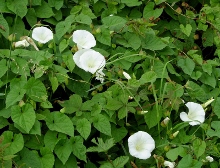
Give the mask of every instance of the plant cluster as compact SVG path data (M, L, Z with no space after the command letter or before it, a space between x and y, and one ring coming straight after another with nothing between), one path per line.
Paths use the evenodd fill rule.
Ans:
M201 0L193 1L185 0L48 0L0 0L0 127L1 131L0 142L0 167L5 168L15 167L24 168L58 168L62 167L87 168L148 168L186 168L190 167L197 168L205 167L218 168L220 155L220 120L220 81L220 3L216 0Z

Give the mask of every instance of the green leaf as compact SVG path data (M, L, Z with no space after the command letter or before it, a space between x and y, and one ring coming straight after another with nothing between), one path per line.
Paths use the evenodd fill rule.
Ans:
M35 122L32 128L29 133L29 134L40 135L41 137L41 123L37 120L35 120Z
M111 136L111 126L109 121L104 115L100 114L99 114L94 117L93 118L93 124L96 129L101 132L107 135Z
M38 18L49 18L54 15L52 8L49 6L47 2L44 1L43 0L41 5L36 7L35 9L36 15Z
M214 34L215 34L213 30L214 29L208 28L207 30L203 32L202 39L203 45L204 47L213 46L214 38Z
M14 59L11 63L11 69L13 73L18 74L25 76L29 76L30 74L30 69L29 69L27 61L25 59L17 57L14 57Z
M55 29L57 38L58 38L58 41L66 32L67 34L67 31L71 28L71 24L75 21L75 15L71 15L69 16L64 20L66 21L62 21L57 24Z
M57 77L50 75L49 74L49 79L51 83L52 90L54 93L57 89L59 85L57 78Z
M113 162L113 165L118 168L123 168L128 161L129 161L129 157L127 156L119 156L121 157L117 157Z
M12 119L14 123L15 123L25 131L28 133L29 133L29 132L33 126L35 122L36 117L34 109L32 105L27 103L27 104L23 105L25 106L20 107L16 105L11 108L12 111L11 116Z
M1 13L0 15L0 26L1 24L0 33L6 38L8 38L9 34L9 27L7 21L5 20L3 15Z
M76 22L88 25L91 25L92 21L90 17L88 15L84 15L83 13L80 14L75 17Z
M10 90L8 94L7 93L6 102L6 108L10 107L10 106L15 104L16 102L21 101L26 91L23 87L26 83L26 79L24 78L14 78L10 83Z
M193 146L194 152L197 158L199 158L205 151L206 147L206 143L203 141L199 139L195 139L193 142Z
M107 109L112 110L117 110L123 106L123 103L120 101L113 99L109 99L111 100L108 100L106 107Z
M66 163L72 151L71 145L71 141L68 139L64 140L63 140L58 143L55 148L54 151L57 156L62 162L64 164Z
M67 48L69 44L69 40L64 39L60 42L59 47L60 53Z
M140 0L131 0L133 1L129 0L121 0L121 3L125 3L126 5L130 7L137 6L141 5L143 3L138 1Z
M53 153L47 148L43 147L45 148L41 148L40 151L42 157L40 157L43 167L48 168L53 168L54 163L55 161Z
M35 25L37 22L37 17L34 9L33 8L29 8L26 16L25 16L27 21L31 27Z
M154 108L146 113L144 114L144 118L147 125L148 125L149 129L157 125L160 120L162 116L162 111L159 109L157 112L155 105Z
M64 164L58 159L55 160L55 165L54 163L55 168L62 168L60 167L65 168L77 168L78 164L77 166L77 161L75 156L72 154L68 157L72 159L68 159L66 163Z
M36 79L32 77L33 78L30 78L24 88L26 89L26 92L29 97L35 101L40 102L46 101L47 99L47 94L46 89L43 83L38 79Z
M181 147L178 147L174 149L170 149L166 154L166 156L169 160L174 161L179 157L177 156L181 156L182 157L186 155L187 154L185 149L184 148L180 146Z
M10 124L7 119L1 116L0 117L0 129L4 128L5 127Z
M84 139L87 139L91 132L91 123L85 118L81 119L79 119L77 120L76 129Z
M191 98L191 99L195 99L195 98L200 101L203 102L204 102L209 98L206 92L197 84L191 81L188 81L185 86L186 86L187 93L188 93Z
M140 81L140 83L143 84L150 82L152 82L152 83L156 81L157 77L157 74L153 71L149 71L145 73L141 76Z
M97 137L98 141L97 143L96 139L92 139L92 142L96 144L98 146L90 147L86 150L88 151L86 152L107 152L110 148L114 146L115 143L113 138L107 139L104 143L102 139L103 138L98 138Z
M49 0L48 3L50 7L55 7L56 10L60 10L60 9L63 5L64 1L62 0Z
M15 13L17 15L21 17L22 19L27 13L27 8L28 0L7 0L6 2L8 9Z
M203 73L201 77L199 79L202 83L206 84L214 88L216 87L216 82L217 82L215 77L214 74L210 75L206 74L208 73Z
M131 47L132 48L135 50L137 50L141 45L141 40L139 36L133 33L126 32L124 36L124 37L127 41L128 43Z
M72 72L75 67L75 63L74 63L72 54L67 54L63 53L62 56L64 62L70 71Z
M112 136L114 139L115 143L119 142L120 141L126 136L128 132L126 128L124 127L118 128L114 127L113 126L112 130L111 134L112 132Z
M211 125L212 129L210 128L208 129L207 134L208 136L212 137L216 136L220 138L220 124L219 126L220 122L220 121L212 121Z
M86 148L83 144L83 140L80 136L76 136L72 138L71 137L72 147L72 151L73 153L77 158L86 162Z
M100 28L101 32L96 35L97 40L101 43L106 45L111 46L111 38L110 31L104 27L102 27Z
M148 49L153 51L156 50L161 50L167 46L164 42L151 31L149 32L147 32L145 36L147 37L143 38L142 39L142 45L144 49Z
M143 17L148 20L148 19L152 18L155 19L159 17L162 13L163 12L163 8L159 8L154 10L154 6L155 6L154 2L148 2L144 9L143 13Z
M30 150L26 148L22 148L24 149L19 153L19 158L20 160L15 163L19 165L20 165L25 163L25 167L38 168L42 168L42 165L41 160L38 154L39 153L33 150Z
M70 114L74 112L81 111L82 106L83 102L82 104L82 99L79 95L75 94L71 96L70 96L69 100L67 100L63 102L62 102L59 104L63 107L65 107L65 113L66 113Z
M53 151L56 145L60 140L62 138L58 137L58 132L54 131L48 130L44 137L44 141L45 147L49 148L52 152Z
M118 16L109 16L102 19L103 24L109 28L110 30L114 30L115 31L119 30L125 25L127 21L123 18Z
M183 157L180 161L178 165L178 168L187 168L191 167L191 166L193 162L192 156L189 154L187 154L187 155Z
M0 74L0 78L7 72L8 68L6 61L6 59L2 59L0 62L0 70L1 68Z
M180 24L180 28L183 33L189 37L191 33L192 29L192 26L190 24L186 24L186 26L185 28L183 24Z
M204 72L207 72L211 77L212 71L212 65L208 63L204 63L203 65L202 63L202 68Z
M14 133L10 131L6 131L2 133L1 137L4 137L4 140L2 141L2 145L6 144L10 144L9 145L6 149L5 147L4 153L7 155L12 155L17 153L22 150L22 149L24 146L24 141L23 137L21 133L17 134L12 134Z
M74 136L74 129L73 124L69 117L62 113L58 112L53 112L49 114L46 119L46 124L51 131L55 131L60 132L66 134L70 136Z
M191 75L195 67L195 64L193 60L188 57L186 58L182 58L178 60L177 64L183 71L185 73L189 75Z

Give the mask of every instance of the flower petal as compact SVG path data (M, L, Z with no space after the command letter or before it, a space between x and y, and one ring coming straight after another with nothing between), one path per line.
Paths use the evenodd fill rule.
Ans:
M79 50L73 55L73 59L76 65L80 68L81 68L80 59L81 55L87 51L91 50L89 49L81 49L83 50Z
M180 115L180 119L183 121L192 121L192 120L188 118L188 116L186 112L181 112Z
M77 30L73 32L73 41L76 43L79 50L83 48L86 49L90 49L90 48L95 46L96 45L96 41L93 35L89 32L85 30Z

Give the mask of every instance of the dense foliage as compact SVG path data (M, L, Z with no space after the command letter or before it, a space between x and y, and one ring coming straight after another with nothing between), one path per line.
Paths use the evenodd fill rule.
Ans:
M220 90L219 86L220 70L220 2L216 0L105 0L0 0L0 109L0 164L2 168L18 167L27 168L64 168L82 167L89 168L146 168L174 167L182 168L219 167L220 149ZM91 71L87 72L73 61L73 56L79 49L72 36L75 30L85 30L93 34L97 44L91 48L105 57L106 64L103 68L104 81L96 79L97 75ZM128 143L132 143L134 138L138 134L147 138L146 142L151 142L147 160L143 158L143 154L134 156ZM33 36L33 29L41 26L50 29L52 34L48 31L52 40L39 43ZM194 111L200 116L201 120L194 115Z

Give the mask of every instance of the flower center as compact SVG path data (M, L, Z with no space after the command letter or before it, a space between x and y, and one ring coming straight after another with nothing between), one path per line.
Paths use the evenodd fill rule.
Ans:
M142 149L142 143L137 143L135 148L136 148L137 151L141 151Z

